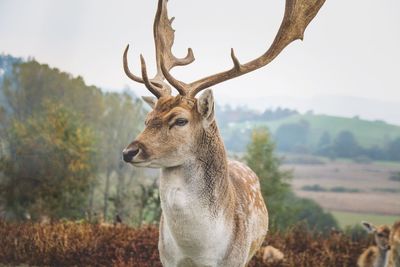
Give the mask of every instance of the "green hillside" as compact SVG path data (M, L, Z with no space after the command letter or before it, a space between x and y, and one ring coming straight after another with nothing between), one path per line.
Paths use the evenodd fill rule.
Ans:
M281 120L269 122L266 124L273 133L281 125L287 123L299 122L303 119L309 123L311 132L311 138L310 143L315 146L325 130L332 136L336 136L339 132L347 130L353 133L361 146L366 147L371 147L374 145L380 146L390 140L400 137L400 126L391 125L381 121L369 121L356 118L347 118L322 115L316 115L308 114L304 115L295 115Z
M348 118L323 115L310 114L296 114L282 119L269 121L249 121L234 123L228 123L227 126L222 129L223 136L227 139L238 136L234 133L241 133L241 138L235 138L236 142L246 142L250 133L252 128L257 127L268 127L272 134L274 135L280 126L295 123L304 123L308 124L309 134L305 145L314 148L317 146L324 132L328 133L333 140L341 131L348 131L352 133L360 145L365 148L369 148L375 145L381 147L383 146L393 139L400 137L400 126L392 125L382 121L369 121L357 118ZM239 147L237 143L236 143L235 147ZM240 147L245 148L245 145Z

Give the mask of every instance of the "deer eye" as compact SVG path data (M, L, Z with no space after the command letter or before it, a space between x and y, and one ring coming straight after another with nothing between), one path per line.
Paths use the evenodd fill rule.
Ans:
M175 122L174 124L178 126L183 126L187 124L188 122L188 120L183 118L178 118Z

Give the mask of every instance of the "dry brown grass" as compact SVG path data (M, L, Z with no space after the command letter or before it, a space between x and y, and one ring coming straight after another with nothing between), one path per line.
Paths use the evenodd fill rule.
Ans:
M158 229L154 226L150 226L139 229L124 227L103 227L96 225L69 223L55 223L44 225L27 223L19 224L0 222L0 264L13 265L25 264L36 266L135 266L146 267L161 266L157 249L158 235ZM332 233L327 236L311 234L301 227L297 227L283 234L269 234L264 245L271 245L279 249L284 253L285 257L282 263L267 266L279 266L314 267L318 266L331 267L337 266L344 267L356 266L356 259L363 249L371 242L365 239L353 241L348 237L339 233ZM251 262L250 267L263 266L261 252Z
M68 223L55 223L44 225L27 223L21 224L13 224L0 222L0 263L13 265L20 264L26 264L36 266L162 266L158 262L158 252L157 248L158 230L153 226L146 227L139 229L134 229L126 227L103 227L99 225Z
M310 198L314 200L327 210L336 211L358 212L374 214L400 215L400 193L378 192L375 189L400 189L400 183L389 179L392 173L400 169L400 165L390 165L378 162L366 164L347 161L335 161L320 165L285 164L284 168L293 170L294 174L294 178L292 182L293 189L298 196L303 197ZM318 192L303 191L301 188L306 185L314 185L317 184L325 188L330 188L340 186L347 188L357 189L362 192L354 193Z

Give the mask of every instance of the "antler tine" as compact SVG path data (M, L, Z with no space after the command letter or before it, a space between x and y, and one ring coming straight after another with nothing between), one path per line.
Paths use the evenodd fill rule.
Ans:
M270 48L260 57L245 64L240 64L232 48L231 55L234 65L232 69L213 75L204 78L187 85L189 89L189 96L193 97L202 90L214 85L250 72L269 64L273 59L277 57L282 50L292 42L298 39L303 39L304 31L308 25L316 15L326 0L286 0L285 13L279 30Z
M143 79L142 78L137 76L131 72L129 68L127 55L128 53L129 48L129 44L128 44L125 49L123 55L123 65L125 73L129 78L136 82L140 83L144 83Z
M181 95L186 95L188 91L184 83L179 81L172 77L172 76L169 72L171 69L177 66L183 66L187 65L191 63L195 60L193 52L191 48L188 48L186 57L182 58L178 58L173 55L172 51L172 47L174 43L174 30L171 25L174 19L173 16L170 20L168 17L167 4L167 0L159 0L158 7L154 23L154 35L156 46L157 68L158 72L158 76L162 76L166 78L170 84L176 88Z
M146 88L148 88L150 92L156 96L158 98L162 97L161 96L170 94L171 91L169 85L164 82L163 83L163 79L158 79L160 78L156 76L155 78L151 79L148 78L145 60L144 59L142 55L140 57L141 59L142 77L137 76L130 71L128 64L127 54L129 49L129 45L126 46L123 56L123 64L124 70L127 76L131 79L136 82L145 84Z
M148 90L152 93L158 98L159 98L163 95L162 94L158 88L152 84L148 77L146 65L143 55L140 55L141 65L142 77L145 85Z
M195 59L191 48L188 49L186 57L180 58L175 57L172 52L172 48L174 41L174 31L171 25L174 19L174 18L169 19L167 12L167 0L159 0L153 28L156 52L157 72L154 78L149 79L145 61L141 54L141 61L142 77L137 76L130 71L128 64L127 54L129 49L129 44L126 48L123 55L123 64L124 70L127 76L134 81L145 84L146 87L158 98L164 95L171 95L171 88L164 80L166 79L175 87L181 95L186 95L188 91L184 83L179 81L172 77L172 76L169 72L174 66L183 66L192 63Z
M188 91L186 88L187 88L187 84L174 78L170 73L169 71L163 62L163 59L161 59L161 69L164 76L171 85L178 91L180 95L184 96L187 95Z

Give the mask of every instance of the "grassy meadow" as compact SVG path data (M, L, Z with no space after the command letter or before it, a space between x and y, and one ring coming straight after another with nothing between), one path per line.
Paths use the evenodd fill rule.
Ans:
M377 225L383 225L381 224L391 225L396 221L400 220L400 216L387 215L371 214L359 213L351 212L331 211L335 218L338 222L341 228L345 228L351 226L358 225L361 221L365 221L372 222Z

